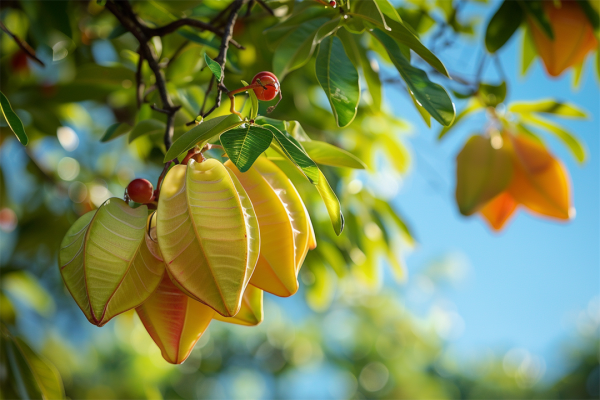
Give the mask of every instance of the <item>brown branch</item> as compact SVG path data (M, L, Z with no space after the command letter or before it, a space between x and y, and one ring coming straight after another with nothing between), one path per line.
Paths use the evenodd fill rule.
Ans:
M146 28L145 31L146 35L150 37L157 36L161 37L166 35L175 31L181 27L186 26L190 26L204 30L212 32L222 37L225 33L221 30L220 30L212 25L199 20L194 19L190 18L183 18L172 22L164 26L156 28ZM234 40L231 39L230 42L236 47L240 49L244 49L244 47Z
M0 21L0 28L12 38L15 42L26 54L30 58L35 61L43 67L46 65L35 55L35 51L28 43L24 41L14 34Z
M275 14L273 10L270 6L268 6L264 0L256 0L258 4L270 14L273 16L275 16Z
M138 53L139 57L138 62L136 73L136 96L138 109L140 108L143 101L145 86L142 80L142 68L144 59L141 51L138 48Z

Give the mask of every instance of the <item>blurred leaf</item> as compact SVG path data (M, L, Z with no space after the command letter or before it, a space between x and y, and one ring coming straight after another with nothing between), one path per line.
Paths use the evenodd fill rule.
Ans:
M501 193L482 207L480 210L481 215L495 231L500 231L514 214L517 208L517 203L507 191Z
M1 110L5 118L8 125L21 143L21 144L26 145L28 144L28 138L25 132L24 127L22 122L18 116L13 110L8 100L4 94L0 91L0 102Z
M408 239L409 245L413 246L416 242L413 235L411 231L405 222L400 216L393 208L390 203L380 199L375 199L375 205L380 213L386 213L404 235L405 239Z
M176 158L181 154L194 147L196 144L207 141L216 136L230 129L237 127L243 123L237 115L233 114L227 114L227 115L216 117L202 122L182 135L175 141L167 152L164 158L165 163Z
M480 96L484 103L488 107L495 107L504 102L507 93L507 89L506 82L503 82L499 85L492 85L488 84L480 83L478 91Z
M127 28L120 24L118 24L110 33L107 38L108 40L112 40L117 38L128 32Z
M321 263L311 263L310 271L314 276L314 283L306 288L306 301L308 305L313 311L320 312L326 311L330 306L335 294L336 284L335 274Z
M409 95L410 95L412 101L420 115L423 120L428 127L431 127L431 117L430 115L424 107L418 102L413 93L409 90L407 90Z
M130 143L141 136L146 135L160 134L164 134L166 129L166 125L164 122L153 119L147 119L141 121L133 128L129 134L128 141Z
M481 103L476 99L471 99L468 103L466 107L458 114L452 124L452 125L443 128L438 135L438 141L445 137L447 133L457 125L464 118L470 114L476 111L483 109Z
M600 30L600 16L598 13L597 9L594 8L589 0L577 0L579 5L580 5L589 21L593 27L596 32L596 35L598 35L598 30ZM596 0L591 0L594 1Z
M102 142L107 142L130 132L132 128L129 124L123 123L115 123L108 128L103 136L100 140Z
M216 78L217 82L221 82L222 78L222 74L221 67L217 62L213 60L205 53L204 56L205 61L208 67Z
M300 168L303 173L311 183L317 185L322 177L318 168L314 161L310 158L300 143L294 138L286 132L282 132L272 125L264 125L264 128L269 129L272 133L277 143L273 142L274 148Z
M221 134L220 140L229 158L238 169L242 172L246 172L260 155L269 148L274 134L268 129L263 128L257 125L248 125L243 128L237 128L229 130Z
M49 361L36 353L22 340L16 337L15 341L25 359L26 359L29 367L34 376L42 394L45 399L65 399L63 384L58 371Z
M301 25L308 21L319 18L325 18L329 19L337 13L333 10L325 8L315 2L301 2L296 5L294 12L294 14L282 22L268 29L263 32L267 40L269 47L274 50L280 43L287 39L288 36Z
M407 174L410 164L410 154L403 143L397 140L390 135L386 134L381 134L378 138L381 142L382 147L388 155L388 158L394 167L399 172L403 174Z
M330 36L322 41L317 57L316 68L316 74L319 82L328 97L334 116L339 127L344 127L350 124L354 119L356 115L360 96L360 90L358 72L346 54L341 40L335 36Z
M329 18L318 18L304 23L299 26L280 44L275 52L273 59L273 72L282 81L288 73L305 65L311 57L316 47L322 39L335 31L339 24L339 19L330 20Z
M521 47L521 75L525 75L534 60L537 56L537 52L531 33L530 29L528 25L526 25L523 30L523 33Z
M485 42L486 48L490 53L494 53L504 46L504 45L514 34L521 24L524 18L524 13L522 8L517 1L508 0L504 0L496 12L488 23L485 35Z
M516 113L543 113L552 114L568 118L586 118L588 117L585 111L573 104L561 102L553 99L543 99L543 100L524 102L513 102L509 104L508 111Z
M570 151L579 163L583 163L586 159L586 151L582 143L572 134L560 126L549 121L531 114L522 115L523 120L532 124L556 136Z
M317 141L308 141L302 143L302 145L312 160L319 164L334 166L339 167L344 167L358 169L365 169L366 165L362 161L352 154L342 149L325 142Z
M533 21L550 39L554 40L554 35L551 23L550 22L548 16L544 10L543 3L542 1L537 1L517 0L518 4L520 4L523 8L527 15L529 15Z
M200 35L195 31L189 28L185 27L186 28L181 28L177 30L177 33L186 39L198 44L202 45L207 46L215 50L219 50L220 42L214 35L209 39L205 38Z
M581 78L583 74L584 65L584 61L583 61L573 66L572 83L572 87L577 90L580 86L581 80Z
M391 59L409 88L419 103L428 111L431 116L444 126L448 126L453 122L455 115L454 105L443 87L430 81L425 72L411 65L401 52L398 46L392 39L379 29L375 29L372 33L386 48Z
M49 316L55 312L55 304L52 297L44 287L40 285L34 276L26 272L15 272L3 276L2 283L2 287L4 291L33 309L42 316Z
M325 204L331 220L336 235L340 235L344 228L344 218L339 201L336 195L329 184L326 178L320 170L319 172L320 176L316 187L322 199Z
M471 137L467 142L456 158L456 201L461 214L468 216L476 212L479 208L505 190L509 184L512 177L512 156L506 146L494 147L494 139L477 135Z

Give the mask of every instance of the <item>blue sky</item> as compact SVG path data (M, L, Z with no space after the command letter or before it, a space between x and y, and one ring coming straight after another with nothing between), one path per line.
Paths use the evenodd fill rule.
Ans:
M553 98L574 103L588 111L588 120L555 120L573 132L584 141L588 150L588 161L580 166L563 145L548 135L543 136L552 152L565 163L572 177L576 218L567 224L558 223L532 216L521 210L500 234L492 233L479 217L464 218L460 215L454 202L454 159L467 138L473 134L483 132L485 117L483 112L461 124L441 143L435 140L440 126L426 127L405 95L387 87L386 95L395 112L414 126L414 134L408 141L413 151L414 170L405 181L395 203L412 226L420 244L408 259L408 267L411 274L425 267L433 260L446 254L461 254L469 265L467 277L459 286L446 288L444 293L455 305L465 324L464 333L453 343L460 351L473 352L490 349L502 352L517 346L546 357L549 371L561 369L554 358L560 347L575 331L574 314L587 306L590 300L600 292L599 268L600 264L600 188L599 160L600 156L600 94L594 70L594 56L588 57L580 89L573 93L571 72L566 73L559 79L549 79L537 60L525 78L519 75L520 32L499 52L509 86L507 101ZM460 71L461 75L474 76L482 47L471 43L464 47L458 46L441 54L440 58L451 71ZM469 11L478 15L490 15L495 6L476 6ZM499 76L490 62L484 75L492 82L497 82ZM464 105L460 103L456 105L459 112Z

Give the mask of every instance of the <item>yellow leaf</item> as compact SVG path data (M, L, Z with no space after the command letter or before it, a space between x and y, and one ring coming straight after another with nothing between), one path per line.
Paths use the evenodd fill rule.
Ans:
M480 210L482 216L489 224L493 230L498 231L502 230L504 226L514 213L517 207L517 203L508 192L503 192L497 196L482 207Z
M242 305L239 312L233 317L224 318L220 315L215 313L214 319L224 322L248 326L255 326L260 324L264 320L263 311L263 291L259 289L251 284L249 284L246 289L243 296Z

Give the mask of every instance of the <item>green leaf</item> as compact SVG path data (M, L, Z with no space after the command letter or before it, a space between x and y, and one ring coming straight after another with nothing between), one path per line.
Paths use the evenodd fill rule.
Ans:
M507 87L505 82L503 82L499 85L492 85L488 84L480 83L478 91L481 99L486 107L495 107L500 104L505 100L507 92Z
M578 4L580 5L584 12L584 13L592 25L595 31L597 36L600 29L600 16L597 10L597 5L596 9L592 6L588 0L578 0Z
M164 134L166 129L166 125L164 122L153 119L147 119L141 121L133 128L129 134L128 138L128 142L131 143L136 139L144 135Z
M320 47L316 63L316 73L318 81L328 97L334 116L339 127L344 127L350 124L355 118L360 97L360 90L358 72L346 54L341 40L335 36L331 36L323 40Z
M386 31L386 33L400 44L405 45L411 49L439 72L445 76L450 77L446 68L440 60L428 49L424 46L411 30L404 25L404 23L391 20L387 20L388 25L391 29L391 31ZM364 15L358 14L354 14L368 22L375 28L386 29L382 24L378 24L377 21Z
M33 374L41 392L45 399L64 399L65 397L63 385L60 375L56 367L43 357L34 352L24 341L17 337L15 341L18 347L21 351L29 366L32 373Z
M438 135L438 140L440 140L464 118L470 114L476 111L483 109L481 103L476 99L471 99L467 105L456 117L452 124L452 125L443 128Z
M294 14L282 22L264 31L268 46L273 50L275 50L277 46L285 40L287 40L287 36L301 25L307 21L319 18L324 18L331 19L332 16L336 15L336 11L329 9L327 9L316 3L312 2L302 2L295 5Z
M541 113L552 114L568 118L587 118L587 113L573 104L560 102L553 99L546 99L542 100L529 102L514 102L509 104L508 111L516 113Z
M220 45L220 41L214 36L210 39L205 38L201 36L196 32L186 27L187 28L182 28L177 30L176 32L183 37L195 43L202 45L207 46L213 49L218 50Z
M287 130L286 127L286 121L279 120L268 117L262 116L260 116L255 119L255 123L259 125L271 125L273 126L282 132Z
M581 80L581 78L583 74L584 65L584 61L582 61L577 64L573 66L572 83L572 88L576 90L578 90L580 86Z
M310 141L306 142L303 142L302 145L312 160L319 164L341 167L345 167L357 169L366 169L366 166L360 159L349 152L325 142L319 141Z
M497 52L512 36L520 26L524 18L524 13L522 8L517 1L510 0L504 0L504 1L490 20L486 29L485 40L486 49L491 53Z
M319 177L316 187L326 207L335 232L339 236L344 228L345 221L338 198L332 189L323 173L318 169Z
M258 114L259 106L259 104L258 99L254 90L248 90L248 93L250 97L252 103L252 107L250 117L250 119L255 120ZM248 86L249 84L243 80L241 81L244 86Z
M336 19L332 20L328 18L318 18L304 23L294 30L277 49L273 58L273 70L275 75L282 81L288 73L305 65L311 57L316 47L322 39L335 31L339 25L340 20Z
M548 17L544 10L543 2L541 1L518 0L518 2L524 10L531 18L536 25L551 39L554 40L554 35L552 27Z
M389 161L394 167L399 172L403 174L407 173L410 166L410 153L407 149L405 145L400 141L388 134L381 134L378 139L381 140L381 146L388 156Z
M525 75L534 60L537 56L537 51L532 38L530 29L528 25L524 26L521 47L521 75Z
M386 30L391 30L386 21L384 11L385 10L389 13L391 13L389 9L393 10L396 14L398 22L400 22L399 18L394 8L385 0L361 0L356 2L353 12L355 12L369 18L370 20L374 20L377 24L382 26Z
M164 162L167 162L176 158L181 154L192 148L197 144L201 142L207 141L216 136L230 129L237 127L243 123L237 115L233 114L217 117L203 122L188 131L175 141L165 155Z
M7 123L20 142L24 145L27 145L29 140L25 132L24 127L22 122L18 116L13 110L6 96L0 91L0 107L5 118Z
M208 67L216 78L217 78L217 82L221 82L222 77L222 73L221 66L220 64L213 60L205 53L204 56L205 61Z
M405 81L409 89L414 95L418 102L426 109L429 114L441 124L448 127L454 119L455 115L454 105L451 100L448 94L443 87L430 81L425 72L411 65L401 52L399 47L395 41L379 29L375 29L372 33L385 47L392 61Z
M571 133L562 127L552 122L536 116L532 114L525 114L521 116L525 122L528 122L556 136L569 150L579 163L584 163L587 157L585 148L581 142Z
M391 217L390 219L401 231L404 235L404 237L409 243L412 247L416 242L412 233L410 229L405 222L400 216L394 209L389 202L379 199L375 199L375 207L381 212L385 212Z
M283 132L271 125L263 125L272 132L276 142L273 142L273 148L293 162L297 166L298 166L310 182L314 184L318 184L320 179L319 170L316 164L308 155L300 143L294 138L286 132Z
M115 26L108 36L107 39L110 40L115 39L119 37L128 32L128 31L123 25L119 24L120 25Z
M221 134L220 140L229 158L238 169L242 172L246 172L254 163L259 156L268 149L273 138L273 133L268 129L255 125L249 125L243 128L238 128L232 129Z
M413 93L409 90L407 90L417 110L428 127L431 127L431 117L429 113L425 109L416 99Z
M103 136L100 140L102 142L107 142L130 132L132 128L129 124L123 123L115 123L108 128Z

